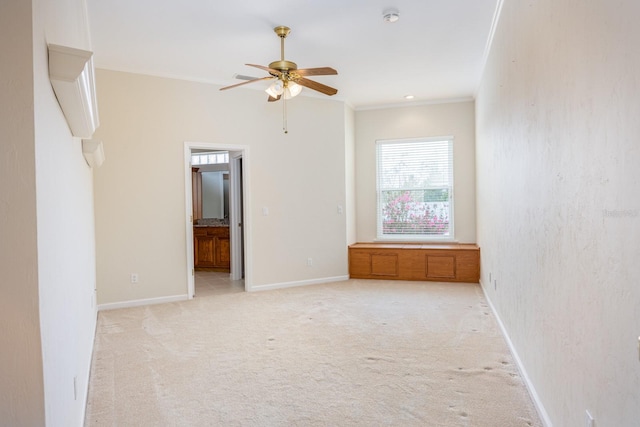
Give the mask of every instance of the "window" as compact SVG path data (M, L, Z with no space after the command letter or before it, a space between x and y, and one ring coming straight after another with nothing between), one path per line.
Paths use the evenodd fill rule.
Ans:
M202 153L192 154L192 165L196 165L217 164L229 163L229 156L228 152L209 152L207 153Z
M453 212L453 137L448 137L377 141L376 153L377 163L377 238L383 240L453 240L454 235Z

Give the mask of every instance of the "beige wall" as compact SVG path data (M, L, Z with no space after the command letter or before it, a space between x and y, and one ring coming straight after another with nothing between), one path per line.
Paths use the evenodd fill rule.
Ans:
M0 84L4 92L0 101L2 138L0 146L0 275L2 332L0 336L0 391L0 418L5 425L81 425L83 421L96 316L93 294L95 283L92 182L91 171L82 156L80 139L72 138L48 79L47 42L90 49L83 0L29 1L2 2L0 8L0 49L3 59L0 63Z
M547 414L548 423L557 426L584 426L586 409L595 417L595 426L635 426L640 418L640 363L638 359L638 337L640 333L640 244L640 202L639 195L640 173L640 52L638 48L640 3L630 1L613 3L603 0L558 2L551 0L531 2L505 1L477 101L477 180L478 240L482 250L482 284L498 313ZM497 282L489 284L489 275Z
M347 222L347 244L351 244L357 241L356 232L357 234L356 222L357 218L356 209L356 195L355 172L355 111L349 106L345 105L345 171L346 200L345 211Z
M474 102L463 102L396 108L357 111L355 124L356 144L356 162L357 238L358 242L370 242L376 240L376 170L375 145L377 140L423 137L454 136L454 197L455 239L462 243L474 243L476 239L475 196L475 145Z
M97 245L98 300L102 304L186 295L187 283L185 193L183 149L185 141L246 146L248 151L244 164L249 170L245 177L247 204L247 236L252 246L248 252L247 281L251 289L343 276L347 274L346 249L346 216L337 214L337 204L346 204L345 175L345 132L343 103L332 100L299 96L288 103L288 135L282 132L282 104L267 103L265 92L243 89L222 92L212 85L102 70L98 70L98 94L101 124L96 136L104 141L106 160L95 176ZM140 283L131 285L129 274L139 273ZM269 216L262 215L262 207L269 209ZM307 266L307 258L313 258L313 266Z
M36 188L33 110L34 94L33 84L32 9L30 2L18 0L0 2L0 50L3 59L0 63L0 86L3 92L0 100L0 209L0 319L0 420L8 425L43 425L45 418L38 293L36 212Z

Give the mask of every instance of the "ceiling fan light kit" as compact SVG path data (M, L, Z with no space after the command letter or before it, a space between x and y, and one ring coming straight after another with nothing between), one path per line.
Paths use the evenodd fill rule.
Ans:
M293 82L285 82L286 84L284 90L284 99L290 99L296 96L301 93L302 89L302 86Z
M281 95L284 91L284 87L282 81L278 79L272 83L265 91L271 97L275 98Z
M245 65L261 69L268 72L269 76L250 80L230 86L223 87L219 90L225 90L237 87L258 81L269 80L274 80L266 91L269 96L268 101L273 102L283 99L283 131L288 134L286 122L286 108L285 101L298 95L302 90L303 86L330 96L337 94L337 89L325 85L307 78L305 76L337 75L337 71L330 67L298 69L296 63L291 61L285 60L284 49L284 41L291 31L289 27L283 26L279 26L273 29L281 42L281 58L277 61L271 62L268 67L254 64L245 64Z

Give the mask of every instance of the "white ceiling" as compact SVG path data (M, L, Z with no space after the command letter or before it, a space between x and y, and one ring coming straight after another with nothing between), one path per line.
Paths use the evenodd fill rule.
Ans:
M319 76L312 79L339 89L336 97L358 108L410 102L402 98L409 93L415 96L414 103L472 97L480 80L487 42L498 0L239 0L233 1L199 0L87 0L95 65L100 68L207 82L222 86L240 83L233 75L267 76L266 72L243 65L249 63L265 65L280 58L280 41L273 31L274 26L287 25L292 31L285 43L286 59L297 63L298 68L330 66L338 71L338 76ZM393 24L382 22L383 10L397 8L401 19ZM259 82L232 90L265 89L269 83Z

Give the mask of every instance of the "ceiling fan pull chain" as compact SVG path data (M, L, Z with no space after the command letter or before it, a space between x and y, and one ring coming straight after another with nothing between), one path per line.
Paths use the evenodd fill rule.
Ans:
M286 105L286 98L283 94L282 98L283 110L283 130L285 134L288 134L287 116Z

